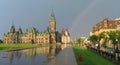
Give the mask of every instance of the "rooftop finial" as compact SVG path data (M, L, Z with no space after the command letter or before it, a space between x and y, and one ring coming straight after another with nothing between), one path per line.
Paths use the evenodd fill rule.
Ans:
M52 7L52 11L51 16L54 16L54 11Z
M51 17L50 15L50 20L48 21L52 22L55 22L56 21L55 18L54 12L52 8Z
M12 26L14 26L14 20L12 18Z
M12 25L14 28L14 21L12 19Z

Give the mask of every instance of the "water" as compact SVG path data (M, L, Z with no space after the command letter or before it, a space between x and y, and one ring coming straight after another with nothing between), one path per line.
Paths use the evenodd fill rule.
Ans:
M62 44L57 44L57 46L53 46L39 47L26 49L20 50L12 50L10 51L0 50L0 65L46 65L52 61L59 52L60 51L67 47L67 46L71 46L68 44L69 45L64 44L60 45Z
M49 63L52 59L53 58L54 58L56 54L55 51L56 50L55 47L51 47L47 46L49 47L40 47L27 49L14 51L6 51L0 50L0 65L47 65L47 63Z

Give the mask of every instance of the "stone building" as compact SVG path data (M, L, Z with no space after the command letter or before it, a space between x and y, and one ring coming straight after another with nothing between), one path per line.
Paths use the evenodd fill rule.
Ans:
M63 27L61 34L61 42L64 43L71 43L71 37L69 31L64 29Z
M98 35L103 32L105 33L106 32L113 31L120 30L120 18L118 18L114 20L105 19L101 21L94 26L93 25L93 29L90 35ZM112 40L109 40L106 45L108 48L114 48L114 46ZM100 46L106 41L104 39L100 39L100 43L99 41L100 45ZM107 35L106 36L107 38Z
M19 28L17 32L15 29L15 26L12 24L11 28L10 26L10 31L8 33L4 34L3 41L5 43L16 43L14 44L21 43L39 43L37 44L44 43L56 43L58 39L57 37L58 37L56 30L56 20L54 14L52 13L50 17L49 23L49 27L47 28L48 29L43 32L40 32L35 29L37 28L32 27L28 29L27 29L25 33L23 33L21 28Z
M113 20L105 19L101 21L94 26L93 27L91 35L95 35L93 34L97 35L101 33L101 32L114 31L120 29L120 19L116 18L118 19Z

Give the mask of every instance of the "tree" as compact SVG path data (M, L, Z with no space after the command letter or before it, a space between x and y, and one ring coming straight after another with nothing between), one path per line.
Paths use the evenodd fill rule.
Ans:
M120 31L118 29L116 32L116 40L117 38L119 45L120 43Z
M57 30L56 34L57 36L56 35L57 42L61 42L61 32L60 34Z
M93 44L97 44L98 42L98 36L97 35L93 35L89 37L89 39Z
M80 44L81 47L82 45L82 40L83 42L82 38L77 38L76 40L78 44Z
M109 33L108 31L109 39L113 41L112 42L114 50L116 50L115 47L118 42L118 38L116 37L119 37L118 33L120 32L117 31L110 31Z
M0 43L3 43L2 39L1 41L0 39Z
M81 38L77 38L76 40L78 44L79 43L80 44L82 40Z
M116 38L117 40L117 35L116 31L111 31L106 33L108 34L110 41L111 39L114 45L117 44Z
M105 32L103 32L99 34L98 37L99 41L103 38L105 38Z
M100 44L100 47L103 46L105 47L106 45L106 40L107 42L106 36L106 32L103 32L99 34L98 37L99 40L98 40Z

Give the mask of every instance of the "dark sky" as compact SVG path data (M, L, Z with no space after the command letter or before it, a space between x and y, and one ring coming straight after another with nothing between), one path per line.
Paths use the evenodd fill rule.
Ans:
M49 24L49 19L53 8L57 23L57 30L60 31L61 31L61 28L66 28L69 30L72 37L73 38L84 36L89 36L89 34L92 29L93 25L94 25L105 18L112 19L114 19L120 17L120 0L0 0L0 35L0 39L3 39L3 35L9 31L11 25L14 24L16 28L16 31L20 26L23 30L23 32L25 32L27 28L34 27L38 29L40 31L44 31Z

